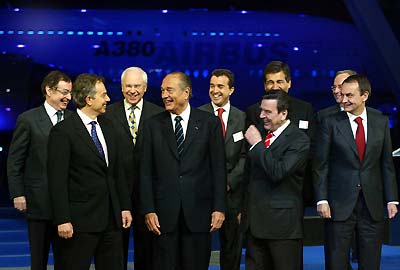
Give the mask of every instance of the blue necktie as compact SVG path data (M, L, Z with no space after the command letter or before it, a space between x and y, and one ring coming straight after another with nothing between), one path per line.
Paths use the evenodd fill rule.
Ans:
M96 126L97 122L95 121L90 122L91 126L92 124L91 132L91 136L94 143L99 153L104 160L105 160L105 155L101 144L97 135Z
M183 151L183 147L184 137L183 130L182 126L180 122L182 119L182 117L180 116L176 116L175 119L175 134L177 145L177 150L180 157Z

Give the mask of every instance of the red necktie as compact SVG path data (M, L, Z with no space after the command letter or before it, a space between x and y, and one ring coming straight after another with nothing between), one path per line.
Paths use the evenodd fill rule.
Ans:
M365 134L363 125L361 117L358 117L354 120L358 125L356 132L356 143L359 156L359 159L362 163L364 155L365 151Z
M225 139L226 130L225 125L223 120L222 115L225 110L223 108L219 108L217 109L218 113L218 116L220 120L222 129L222 134Z
M270 139L272 138L273 134L272 132L268 132L268 133L265 138L264 143L264 145L267 147L265 148L269 148L270 144Z

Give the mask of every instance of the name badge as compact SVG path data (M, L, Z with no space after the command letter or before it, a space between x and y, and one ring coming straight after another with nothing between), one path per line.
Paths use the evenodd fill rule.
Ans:
M299 128L302 129L308 129L308 126L309 122L304 120L299 120Z
M244 136L242 131L240 131L238 132L234 134L233 133L233 138L234 142L237 142L244 139Z

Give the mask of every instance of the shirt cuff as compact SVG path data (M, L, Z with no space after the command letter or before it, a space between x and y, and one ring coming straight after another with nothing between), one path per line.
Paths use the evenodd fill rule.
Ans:
M391 201L386 204L392 204L399 205L399 202L397 201Z
M323 204L328 204L328 201L326 200L321 200L317 202L317 206Z

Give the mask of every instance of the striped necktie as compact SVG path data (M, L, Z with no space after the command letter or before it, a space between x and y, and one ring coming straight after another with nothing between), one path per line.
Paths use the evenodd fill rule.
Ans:
M184 137L183 128L180 122L181 122L182 118L181 116L176 116L175 119L175 136L177 144L177 150L180 157L183 151L183 147Z

